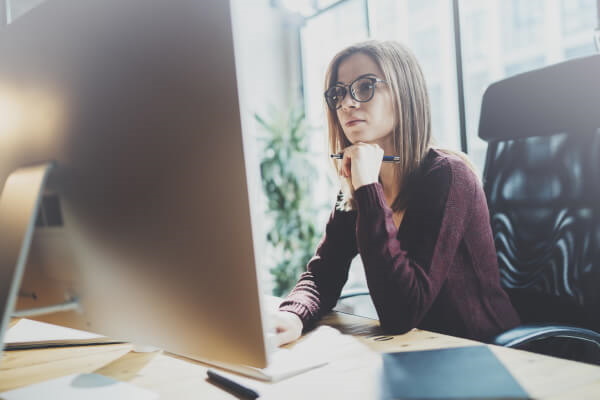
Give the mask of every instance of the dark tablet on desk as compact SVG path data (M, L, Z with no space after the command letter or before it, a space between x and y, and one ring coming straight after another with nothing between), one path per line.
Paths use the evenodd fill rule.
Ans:
M381 400L400 399L528 399L528 395L488 347L482 345L466 347L420 351L389 353L383 355L383 365L381 379Z

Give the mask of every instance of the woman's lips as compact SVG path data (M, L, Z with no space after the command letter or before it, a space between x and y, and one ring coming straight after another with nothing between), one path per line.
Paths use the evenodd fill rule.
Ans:
M349 127L353 126L362 122L366 122L364 120L356 119L357 120L353 120L346 122L345 126Z

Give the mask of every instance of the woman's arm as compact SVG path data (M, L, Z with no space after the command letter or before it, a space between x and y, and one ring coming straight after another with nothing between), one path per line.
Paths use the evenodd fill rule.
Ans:
M291 312L299 316L305 329L310 327L324 314L330 311L335 305L348 276L349 265L357 253L356 238L356 212L341 211L336 209L331 214L323 237L314 256L307 265L307 271L303 273L295 287L280 305L280 311Z
M418 262L408 256L397 236L398 232L393 222L391 209L386 205L381 184L375 183L361 187L354 193L358 208L357 231L358 246L364 264L367 281L373 302L378 313L382 327L394 332L403 333L417 326L432 305L445 281L462 239L470 217L469 211L477 190L482 190L475 175L464 164L457 162L450 163L446 158L434 169L427 174L417 194L417 202L423 212L421 221L427 232L420 245L425 246L423 253L432 255L428 260L423 259Z

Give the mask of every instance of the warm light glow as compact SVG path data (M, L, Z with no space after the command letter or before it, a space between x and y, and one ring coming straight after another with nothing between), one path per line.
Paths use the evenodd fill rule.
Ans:
M48 91L35 90L24 88L16 88L0 85L0 138L6 138L12 136L24 136L44 141L56 134L57 130L61 128L64 121L64 108L62 103Z
M0 86L0 135L3 137L14 134L20 130L21 121L24 119L21 101L15 91L9 89L5 87Z

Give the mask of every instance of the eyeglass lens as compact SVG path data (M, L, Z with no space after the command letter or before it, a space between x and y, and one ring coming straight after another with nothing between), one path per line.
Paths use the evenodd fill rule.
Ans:
M351 96L353 99L359 102L367 102L374 96L375 80L372 78L361 78L351 83L349 88ZM330 107L337 109L341 107L342 102L346 95L347 91L346 87L340 86L332 86L326 93L327 101Z

